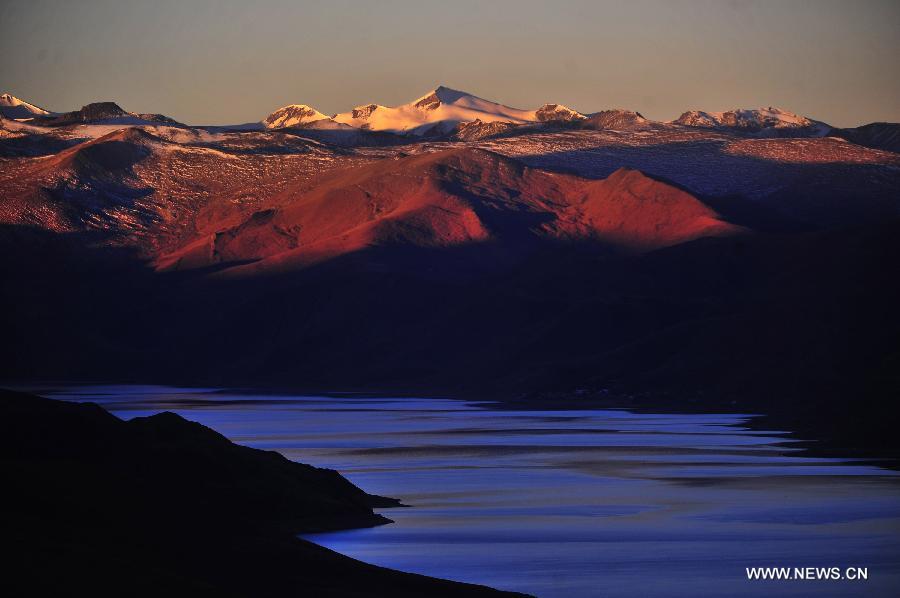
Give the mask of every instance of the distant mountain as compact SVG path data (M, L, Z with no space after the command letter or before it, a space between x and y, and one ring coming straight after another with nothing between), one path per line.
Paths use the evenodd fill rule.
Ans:
M33 123L48 126L65 126L75 124L90 124L107 123L127 125L158 124L185 126L175 120L160 114L146 114L127 112L114 102L105 101L92 103L84 106L79 110L55 115L40 116L34 119Z
M328 116L307 105L301 104L293 104L281 108L275 111L264 119L263 123L267 129L285 128L298 126L330 118Z
M502 122L516 124L556 121L568 121L584 118L578 112L558 104L546 104L536 110L520 110L474 96L468 93L440 86L410 103L395 107L388 107L376 104L358 106L351 111L335 115L334 121L373 131L384 131L422 136L434 136L451 134L460 124L478 121L482 123Z
M584 115L561 104L545 104L535 111L533 120L540 122L570 122L585 119Z
M900 123L877 122L858 127L834 130L831 134L848 140L862 146L894 152L900 152Z
M685 126L709 128L724 128L756 133L768 133L774 136L784 132L791 133L801 132L808 136L823 136L828 134L832 127L824 123L807 118L779 108L770 107L757 109L738 109L721 112L709 112L696 110L684 112L681 116L671 123Z
M651 122L638 112L621 109L614 109L598 112L590 115L580 123L581 128L602 130L606 129L615 130L627 130L645 127Z
M37 116L42 116L51 114L50 112L33 104L20 99L8 93L0 94L0 116L11 119L22 120L32 119Z
M523 123L533 121L533 112L515 109L442 86L409 103L395 107L390 107L374 104L359 106L349 112L338 114L334 117L335 121L370 130L420 135L448 133L460 123L478 120L485 122L503 121L508 122Z
M410 136L431 139L471 141L561 127L619 131L675 126L731 132L758 137L812 137L839 136L864 146L893 151L891 123L873 123L866 128L836 129L827 124L780 108L736 109L719 112L692 110L667 123L653 122L634 110L612 109L585 114L561 104L547 103L534 110L517 109L461 91L441 86L407 104L391 107L373 103L358 106L352 110L330 116L306 104L291 104L276 110L260 121L236 125L198 127L211 133L292 128L308 130L309 136L325 142L348 146L394 144ZM127 112L114 102L95 102L72 112L52 113L8 94L0 95L0 116L51 127L81 124L151 125L187 126L163 115ZM369 132L388 137L372 137Z

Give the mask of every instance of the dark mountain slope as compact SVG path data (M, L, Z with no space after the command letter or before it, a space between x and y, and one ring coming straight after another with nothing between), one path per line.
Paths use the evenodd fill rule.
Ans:
M127 112L114 102L107 101L105 102L95 102L84 106L78 110L61 114L48 115L35 117L34 123L45 126L58 127L91 123L116 123L120 122L124 125L145 124L157 124L183 127L184 125L170 118L160 114L140 114Z
M895 152L900 152L900 123L891 123L877 122L854 128L836 129L831 134L841 137L859 145L871 148Z
M129 595L275 596L292 595L343 596L458 596L501 595L486 588L405 574L360 563L293 537L297 532L382 524L387 520L372 513L371 506L395 506L397 501L368 495L334 472L292 462L278 454L235 445L213 431L169 413L123 422L92 404L66 403L0 390L0 458L10 490L2 516L6 543L14 545L5 587L15 595L89 594L96 596Z

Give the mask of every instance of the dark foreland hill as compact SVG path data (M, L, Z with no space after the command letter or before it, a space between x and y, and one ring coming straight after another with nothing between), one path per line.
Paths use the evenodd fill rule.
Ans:
M624 109L581 116L556 105L551 120L442 88L401 110L374 106L332 121L304 108L275 128L245 130L191 127L134 114L103 104L64 117L2 122L0 144L0 321L6 336L0 378L24 380L56 379L269 386L302 390L351 390L488 395L499 398L589 396L685 407L783 413L881 447L897 441L883 413L900 394L900 286L895 272L900 250L900 167L892 124L841 130L779 109L689 112L673 123L656 123ZM409 117L435 126L407 128Z
M67 403L9 391L0 391L0 459L4 474L6 504L2 513L6 558L5 593L16 596L92 595L97 596L509 596L483 587L406 574L361 563L294 537L301 532L379 525L390 522L372 511L372 506L398 506L398 501L366 494L335 472L289 461L279 454L235 445L216 432L168 412L124 422L94 404Z

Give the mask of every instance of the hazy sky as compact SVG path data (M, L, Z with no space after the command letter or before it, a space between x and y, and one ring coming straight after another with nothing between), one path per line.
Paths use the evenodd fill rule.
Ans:
M0 0L0 89L55 111L76 109L90 101L113 100L132 112L160 112L192 124L232 124L255 121L286 103L307 103L328 114L372 102L389 105L405 103L441 84L516 107L533 108L548 101L562 103L586 113L616 106L637 110L654 119L670 119L690 108L717 110L775 105L843 127L877 120L900 121L900 0L636 0L610 1L400 0L303 2L283 0Z

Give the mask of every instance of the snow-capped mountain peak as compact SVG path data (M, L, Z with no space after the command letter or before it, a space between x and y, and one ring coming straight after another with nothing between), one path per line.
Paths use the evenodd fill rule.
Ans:
M275 111L263 120L264 126L269 129L293 127L329 118L328 116L305 104L292 104L283 107Z
M16 97L8 93L4 93L0 95L0 115L6 118L20 120L33 118L36 116L47 115L51 113L46 110Z
M586 118L584 115L568 107L561 104L548 103L543 105L535 111L533 120L540 122L545 122L562 121L569 122Z
M737 109L721 112L711 112L696 110L685 112L672 123L688 126L699 127L717 127L732 128L753 131L788 129L830 128L825 124L780 108L769 107L754 109Z
M394 107L371 104L356 107L351 111L335 115L334 120L338 122L375 131L384 131L420 135L436 132L448 132L461 123L479 120L484 123L500 121L518 123L533 122L533 112L516 109L483 99L468 93L443 86L439 86L409 103Z
M297 104L286 106L272 113L263 122L266 129L305 126L320 120L319 127L327 121L331 126L350 127L360 130L418 136L442 136L462 134L479 138L487 134L494 135L520 125L538 126L542 124L569 123L579 128L613 130L648 129L666 124L728 130L759 136L825 136L833 129L829 125L780 108L737 109L718 112L693 110L668 123L657 123L632 110L617 109L585 114L561 104L547 103L534 110L522 110L482 98L466 92L440 85L410 102L396 106L387 106L375 103L361 104L350 110L330 117L307 105Z
M425 110L432 110L437 108L441 105L452 104L466 97L475 98L469 94L462 92L443 86L438 87L417 99L411 104L416 107Z

